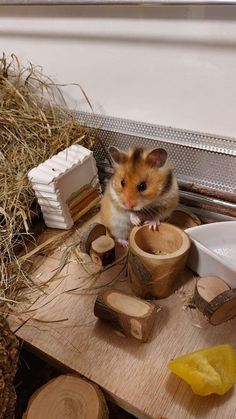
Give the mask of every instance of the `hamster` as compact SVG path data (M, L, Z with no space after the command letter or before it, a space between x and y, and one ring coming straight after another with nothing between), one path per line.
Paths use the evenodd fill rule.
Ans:
M127 245L128 236L132 225L148 224L150 229L155 230L163 219L168 218L177 205L179 198L179 192L177 182L175 176L173 175L171 163L167 158L167 153L164 149L158 148L153 150L142 148L136 148L130 149L126 152L122 151L115 147L110 147L109 152L114 163L114 174L107 186L101 204L101 217L104 224L107 227L114 238L124 245Z

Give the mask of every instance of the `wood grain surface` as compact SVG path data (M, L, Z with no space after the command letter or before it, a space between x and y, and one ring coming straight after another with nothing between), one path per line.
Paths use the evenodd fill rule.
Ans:
M236 417L235 388L223 396L202 397L194 395L189 386L170 372L167 368L168 361L182 354L221 343L231 343L236 350L235 319L217 327L211 326L198 310L191 309L183 310L184 303L194 291L195 279L190 271L183 272L183 288L166 299L156 301L160 307L150 339L144 344L129 338L120 336L107 324L96 318L93 313L94 303L99 289L92 290L90 295L78 293L78 287L86 287L94 281L71 256L69 263L61 271L58 278L51 279L44 290L35 293L33 298L38 300L33 304L31 298L28 310L24 302L24 310L18 305L19 314L15 313L18 319L17 326L12 322L12 328L17 330L17 335L35 350L52 362L60 365L64 371L73 370L98 384L119 405L140 419L156 419L160 417L171 419L207 418L212 419L232 419ZM49 281L62 259L64 242L50 257L45 257L42 264L34 273L34 280L39 283ZM114 277L119 276L112 286L131 293L121 262L117 266L105 271L99 280L100 284L110 282ZM81 234L79 229L66 242L78 241ZM99 269L91 265L91 260L84 255L89 269ZM84 224L83 229L91 223L98 220L98 216ZM69 290L77 288L77 291L73 293ZM18 327L21 320L22 326Z

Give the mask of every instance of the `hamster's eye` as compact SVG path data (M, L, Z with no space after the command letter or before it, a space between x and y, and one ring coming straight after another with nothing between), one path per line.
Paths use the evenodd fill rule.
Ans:
M138 191L143 192L141 191L145 191L147 187L146 182L142 181L144 182L140 182L137 186Z
M121 186L124 187L125 185L125 180L123 178L121 181Z

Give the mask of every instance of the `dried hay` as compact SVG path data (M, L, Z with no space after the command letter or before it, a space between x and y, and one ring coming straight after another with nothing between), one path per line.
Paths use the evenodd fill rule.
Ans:
M0 276L1 286L0 300L13 299L18 288L29 284L29 279L23 268L22 261L17 258L16 253L19 248L25 245L25 238L35 240L30 231L33 220L41 213L35 202L35 196L27 177L28 171L56 153L73 144L81 144L91 149L95 141L94 132L82 126L77 122L76 114L67 109L60 86L54 83L50 78L43 75L41 68L30 65L26 68L21 65L14 54L9 61L4 54L0 60Z

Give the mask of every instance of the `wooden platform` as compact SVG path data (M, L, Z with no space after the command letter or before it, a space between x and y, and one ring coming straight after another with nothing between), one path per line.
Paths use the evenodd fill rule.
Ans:
M221 343L231 343L236 350L236 319L218 327L210 326L197 310L183 310L183 305L189 294L193 294L194 279L190 271L184 273L183 280L188 281L181 290L170 297L156 302L162 308L158 314L150 341L144 344L132 339L118 335L110 326L95 318L93 312L93 307L96 297L98 284L110 283L114 277L118 277L114 285L118 289L129 289L122 262L102 275L98 282L94 283L92 278L77 262L73 253L69 254L69 260L57 277L51 279L57 268L65 264L65 253L62 249L77 242L82 231L78 230L64 243L63 237L61 245L50 257L37 256L42 262L33 274L33 278L39 287L37 292L27 291L28 301L16 308L16 316L10 316L12 329L36 352L58 366L64 371L73 370L93 381L103 388L117 404L141 419L153 418L184 419L192 418L227 419L236 418L236 390L232 389L224 396L199 397L193 394L189 386L167 370L167 364L170 359L191 351ZM87 257L86 269L96 270ZM92 291L78 291L79 287L87 288L93 283ZM86 223L91 223L94 219Z

